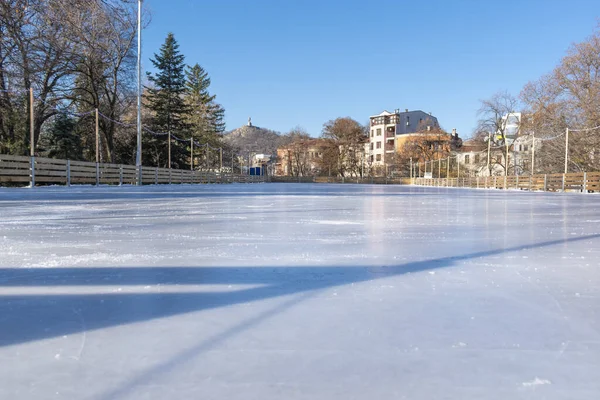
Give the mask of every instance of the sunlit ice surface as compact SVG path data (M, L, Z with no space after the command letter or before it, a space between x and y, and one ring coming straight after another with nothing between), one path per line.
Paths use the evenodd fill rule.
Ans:
M600 196L591 194L558 194L373 185L238 184L129 187L52 187L29 189L0 188L0 398L7 399L562 399L599 399L600 389Z

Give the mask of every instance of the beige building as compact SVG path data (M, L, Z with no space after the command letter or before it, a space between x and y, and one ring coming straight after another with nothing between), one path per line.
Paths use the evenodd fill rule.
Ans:
M426 131L428 127L431 129L440 127L436 118L432 115L419 110L413 111L406 109L404 113L396 110L392 113L385 110L381 113L370 117L369 140L365 147L368 163L373 167L377 168L394 162L395 156L401 147L406 138L419 132Z

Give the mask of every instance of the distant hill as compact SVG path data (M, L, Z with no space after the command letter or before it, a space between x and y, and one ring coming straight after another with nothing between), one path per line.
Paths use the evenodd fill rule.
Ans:
M251 125L246 125L228 132L222 137L226 143L244 153L248 152L252 152L268 154L275 154L278 147L288 144L290 142L290 138L275 131Z

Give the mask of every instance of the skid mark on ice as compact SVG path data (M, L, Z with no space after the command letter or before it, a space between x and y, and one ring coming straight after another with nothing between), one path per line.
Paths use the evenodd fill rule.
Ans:
M80 361L84 349L86 344L87 332L87 328L84 317L83 316L79 310L74 309L76 308L72 308L73 312L79 317L81 325L82 331L82 335L80 347L77 356L73 356L71 357L77 361Z

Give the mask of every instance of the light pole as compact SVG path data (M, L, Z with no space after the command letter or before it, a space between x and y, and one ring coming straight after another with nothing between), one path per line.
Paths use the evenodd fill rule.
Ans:
M137 64L137 135L137 143L136 162L136 166L138 173L137 185L142 185L142 170L141 166L142 148L142 136L141 113L141 94L142 90L141 79L141 25L142 0L138 0L138 7L137 30L138 41Z
M567 174L568 170L568 154L569 136L569 129L567 126L566 130L565 149L565 164L564 173Z

